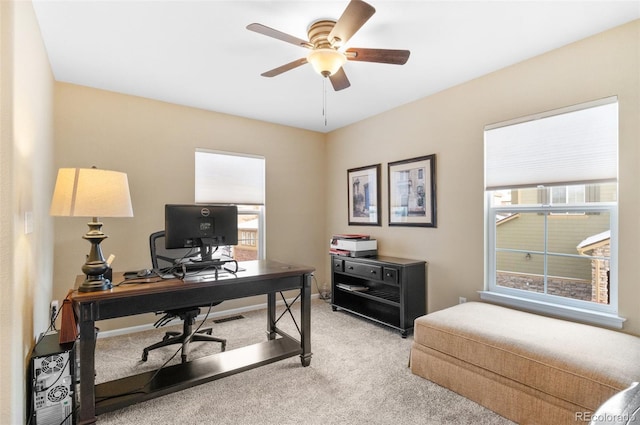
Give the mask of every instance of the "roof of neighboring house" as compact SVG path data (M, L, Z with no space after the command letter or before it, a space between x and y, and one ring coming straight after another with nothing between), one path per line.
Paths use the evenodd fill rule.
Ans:
M593 249L610 242L611 234L610 230L607 230L598 234L590 236L585 239L578 244L576 248L581 253L587 250Z
M507 222L519 217L519 213L505 213L503 214L496 214L496 225L499 225Z
M243 222L239 222L238 225L238 229L241 230L257 230L258 228L258 219L254 219Z

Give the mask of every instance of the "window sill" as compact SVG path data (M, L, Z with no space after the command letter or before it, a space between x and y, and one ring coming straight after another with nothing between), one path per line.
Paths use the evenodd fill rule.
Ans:
M571 320L618 329L622 329L623 324L627 320L614 314L593 311L589 310L532 300L524 298L487 291L478 291L482 300L520 309L559 317Z

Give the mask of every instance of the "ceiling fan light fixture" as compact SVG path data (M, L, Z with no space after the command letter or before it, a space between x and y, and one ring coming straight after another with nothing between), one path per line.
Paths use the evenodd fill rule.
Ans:
M325 77L329 77L335 73L343 66L347 59L343 53L331 48L320 48L311 51L307 56L307 60L313 67L316 72Z

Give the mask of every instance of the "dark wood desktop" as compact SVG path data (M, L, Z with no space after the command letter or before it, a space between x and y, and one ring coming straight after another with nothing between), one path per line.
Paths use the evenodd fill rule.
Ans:
M77 424L95 423L97 415L129 405L294 356L300 355L302 366L308 366L311 360L310 333L310 310L311 278L314 268L292 265L266 260L241 262L242 271L235 274L221 275L218 280L190 282L174 279L151 283L152 277L146 283L117 286L110 290L93 292L73 292L71 298L78 318L79 332L80 387L78 399L79 405ZM95 352L97 332L95 326L96 321L144 313L162 311L212 302L267 294L267 341L219 353L161 369L95 385ZM285 333L277 327L276 310L276 294L281 291L300 290L300 336L299 340ZM122 274L114 273L114 283L121 281ZM78 276L81 282L84 276ZM157 373L154 379L148 382Z

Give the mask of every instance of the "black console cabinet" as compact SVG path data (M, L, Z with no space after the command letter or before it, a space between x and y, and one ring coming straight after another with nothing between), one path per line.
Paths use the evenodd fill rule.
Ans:
M333 311L341 309L391 327L400 331L403 338L411 331L416 318L426 314L426 262L422 261L380 256L373 258L356 258L332 255L332 292L331 299Z

